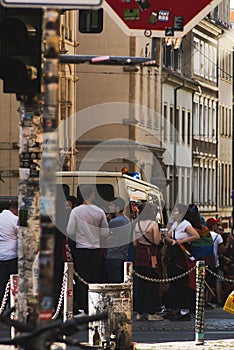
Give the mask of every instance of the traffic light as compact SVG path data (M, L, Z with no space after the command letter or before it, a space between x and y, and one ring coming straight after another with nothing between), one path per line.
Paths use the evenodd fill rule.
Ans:
M28 95L34 95L40 92L41 68L41 45L42 11L41 9L1 8L0 19L0 78L4 80L3 90L7 93L12 93Z

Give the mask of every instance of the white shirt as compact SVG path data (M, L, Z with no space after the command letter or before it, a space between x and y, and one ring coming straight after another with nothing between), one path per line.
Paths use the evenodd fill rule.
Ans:
M100 248L100 238L109 236L109 228L105 213L102 209L97 206L93 204L88 205L82 204L72 210L70 215L67 227L67 233L68 237L76 241L76 248L82 248L95 249Z
M219 267L219 260L218 249L219 245L223 243L223 239L221 235L212 231L210 231L211 237L212 235L213 243L213 249L215 257L216 265L216 267Z
M0 260L4 260L3 261L12 259L17 258L18 254L18 228L17 224L18 220L18 216L14 215L10 210L3 210L0 214Z
M172 234L171 238L177 240L179 240L190 237L190 235L186 232L186 228L190 226L192 226L191 223L186 220L184 220L178 224L177 222L174 222L171 228L172 230Z

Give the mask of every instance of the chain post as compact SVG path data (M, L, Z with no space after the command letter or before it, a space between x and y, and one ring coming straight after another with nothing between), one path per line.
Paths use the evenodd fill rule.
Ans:
M10 281L8 281L6 285L5 292L3 298L1 302L0 309L0 315L3 314L4 311L6 306L9 293L10 287Z
M133 277L133 263L131 261L127 261L125 262L124 263L124 283L128 283L126 282L132 283Z
M196 302L195 323L195 344L198 345L203 345L204 343L204 315L205 293L205 272L206 268L205 265L205 261L197 261L196 264Z
M72 318L73 316L73 262L65 262L64 269L65 272L66 270L67 277L64 290L64 313L63 318L64 322L67 320Z

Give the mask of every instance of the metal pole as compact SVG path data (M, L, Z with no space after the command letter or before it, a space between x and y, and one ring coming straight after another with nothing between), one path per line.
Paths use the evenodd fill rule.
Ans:
M67 275L66 284L65 283L64 294L64 305L63 320L65 321L72 318L73 316L73 273L74 269L73 262L65 262L64 265L64 273L68 274Z
M40 253L39 258L39 271L40 275L39 286L39 296L40 322L46 323L50 321L51 319L54 306L53 299L54 256L55 226L56 190L56 173L58 161L57 131L58 111L58 72L59 62L58 58L59 52L59 44L60 14L59 10L53 9L46 9L44 13L44 25L43 29L44 49L44 62L43 67L44 89L43 131L43 147L40 177L41 201L40 221L41 225ZM43 349L43 340L40 349Z
M197 261L196 264L196 302L195 323L195 341L196 345L203 345L204 343L204 315L205 293L205 261Z

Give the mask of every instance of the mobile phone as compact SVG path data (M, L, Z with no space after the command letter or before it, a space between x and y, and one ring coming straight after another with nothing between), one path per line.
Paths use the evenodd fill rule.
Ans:
M148 23L153 24L155 24L157 21L158 14L156 12L152 12L150 15L149 20L148 18Z
M148 0L135 0L137 4L141 10L141 11L145 11L146 10L151 6Z

